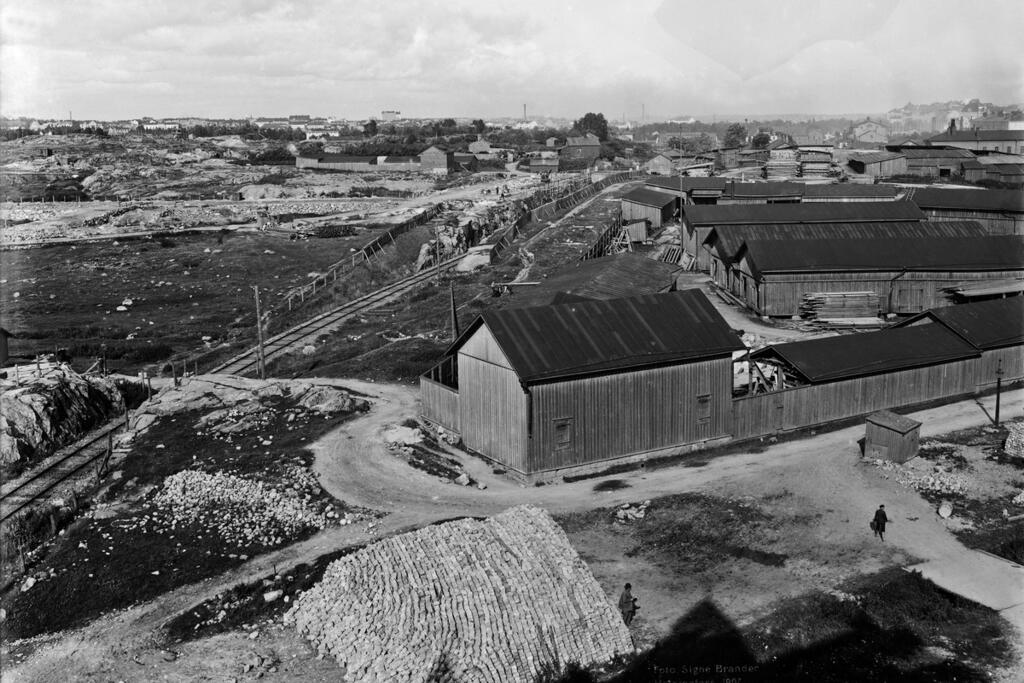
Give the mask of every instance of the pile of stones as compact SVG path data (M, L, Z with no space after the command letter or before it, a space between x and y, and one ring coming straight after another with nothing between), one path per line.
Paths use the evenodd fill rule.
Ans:
M411 681L442 680L511 682L536 680L541 673L562 672L570 661L589 666L634 652L628 629L562 531L543 510L523 505L482 521L465 519L429 527L382 541L331 563L319 584L299 597L284 619L308 638L321 654L334 656L350 681Z
M1006 425L1008 435L1004 446L1004 450L1007 455L1018 458L1024 458L1024 423L1016 423Z
M930 473L917 473L899 464L880 459L875 459L874 463L882 469L886 474L882 475L887 478L891 475L899 484L923 493L951 495L961 495L967 492L968 484L964 477L946 471L940 466L935 466Z
M165 479L162 487L153 498L152 530L159 533L198 523L218 534L227 544L242 547L257 545L276 546L301 533L310 530L321 530L333 522L348 524L355 520L327 505L315 502L310 493L303 493L310 484L316 486L315 481L297 480L280 488L223 472L209 473L196 470L184 470Z
M651 502L650 500L646 500L638 504L625 503L618 507L615 512L615 518L617 522L626 523L632 521L636 521L644 519Z

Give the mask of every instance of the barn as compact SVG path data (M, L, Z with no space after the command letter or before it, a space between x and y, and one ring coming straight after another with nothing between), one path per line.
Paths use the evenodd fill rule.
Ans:
M1024 238L1017 236L985 236L981 237L909 237L850 240L832 239L810 239L795 241L747 239L736 256L734 269L740 279L742 297L748 307L763 316L796 316L804 295L813 292L873 291L878 294L883 313L910 314L953 303L943 289L953 284L974 280L993 280L1024 275Z
M648 220L652 227L659 228L672 219L677 201L675 197L663 192L642 188L636 188L621 197L621 207L623 223L627 223L639 220Z
M739 297L743 297L742 288L743 281L733 269L737 255L745 242L751 239L791 240L814 239L873 239L899 237L981 237L987 233L979 223L971 221L929 222L923 221L904 222L821 223L752 225L725 225L716 227L709 233L702 246L709 254L711 276L718 285Z
M906 174L907 170L907 161L905 156L900 153L884 151L873 152L851 152L848 157L847 163L854 172L876 178L889 177Z
M698 269L706 271L710 269L710 255L702 246L710 231L720 225L780 224L789 223L815 223L917 221L925 220L925 214L915 205L909 202L887 202L729 205L704 206L688 205L683 207L681 238L683 251L696 260Z
M987 228L991 235L1024 235L1024 193L1018 190L972 189L967 190L938 188L912 188L908 193L908 199L921 208L929 217L945 220L975 220Z
M897 327L941 326L953 332L981 351L981 358L975 362L975 391L982 391L993 387L1000 376L1004 383L1024 381L1024 297L1014 296L1006 298L934 309L929 310L899 323Z
M759 393L755 390L733 401L733 434L737 439L822 425L845 419L863 416L879 410L907 407L973 393L975 386L974 370L980 351L955 333L938 325L889 329L876 332L828 337L768 346L749 354L758 375L767 378L765 389Z
M733 353L745 347L700 290L690 290L636 297L488 311L475 320L446 352L444 361L421 379L423 418L460 433L464 445L524 481L542 481L575 472L696 449L729 437Z

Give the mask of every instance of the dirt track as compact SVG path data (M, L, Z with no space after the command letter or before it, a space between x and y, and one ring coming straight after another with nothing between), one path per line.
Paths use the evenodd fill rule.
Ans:
M207 675L234 675L233 666L255 645L242 634L229 634L181 646L182 657L165 663L154 646L153 633L172 616L241 581L252 580L277 569L312 560L325 552L456 515L489 515L515 504L530 502L554 512L584 510L693 490L713 491L722 495L762 494L781 489L793 492L793 504L816 516L798 540L803 544L840 544L844 549L843 559L829 563L804 563L788 583L802 587L831 586L841 577L920 560L960 556L970 565L970 552L956 541L923 498L880 476L874 468L861 464L856 442L863 428L853 427L796 441L771 445L761 452L724 455L698 467L682 466L614 475L630 487L600 494L592 491L599 478L554 486L525 488L492 473L489 465L475 458L463 459L473 478L487 484L487 490L455 486L411 468L385 448L380 435L386 428L418 413L416 388L348 380L326 380L370 395L374 405L368 414L347 424L315 443L316 470L325 489L344 501L390 512L378 525L334 528L296 545L257 558L217 579L179 589L155 601L102 617L88 627L63 635L13 672L5 669L2 680L75 680L99 674L102 678L190 680ZM972 400L915 413L914 417L924 422L921 435L935 435L987 422L986 413ZM261 633L259 643L300 654L284 680L331 680L331 670L304 652L291 632ZM883 500L895 521L885 545L873 540L865 527L871 511ZM1018 417L1024 408L1024 389L1003 395L1003 416ZM739 596L715 595L722 608L738 617L751 607ZM656 608L644 615L654 629L672 613L659 614ZM658 588L652 577L647 604L658 605ZM980 401L990 413L995 399L989 397ZM671 609L680 606L669 598Z

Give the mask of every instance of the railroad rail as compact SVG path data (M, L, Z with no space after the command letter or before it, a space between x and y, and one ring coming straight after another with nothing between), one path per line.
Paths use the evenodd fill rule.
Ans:
M97 464L101 466L110 453L106 447L96 447L98 443L110 437L117 431L125 426L125 420L119 418L85 437L69 447L67 452L51 458L29 476L11 487L3 490L0 496L0 524L5 522L33 504L61 484Z
M310 319L290 329L269 338L264 343L264 364L284 354L288 349L300 344L314 341L318 336L332 331L353 316L369 311L432 279L440 272L450 270L464 258L465 254L460 254L410 276L394 282ZM211 370L212 374L254 375L258 368L258 347L253 347Z

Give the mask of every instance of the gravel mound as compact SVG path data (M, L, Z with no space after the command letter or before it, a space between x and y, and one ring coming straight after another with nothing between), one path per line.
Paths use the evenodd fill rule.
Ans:
M483 521L464 519L389 538L334 562L328 568L321 583L302 595L285 617L324 654L333 655L346 671L348 681L533 681L543 673L562 672L570 661L587 666L633 652L630 632L560 528L543 510L522 505Z

